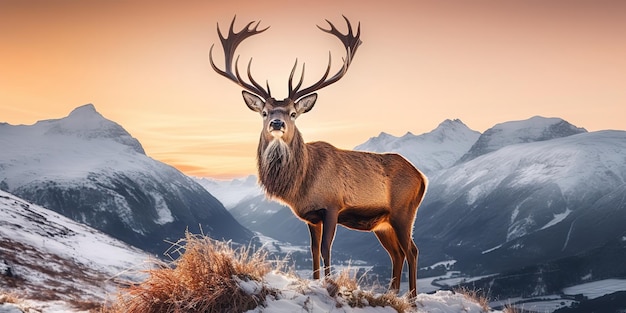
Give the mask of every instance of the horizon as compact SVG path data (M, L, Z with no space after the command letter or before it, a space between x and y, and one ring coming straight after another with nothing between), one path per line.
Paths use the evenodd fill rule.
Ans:
M75 113L76 110L88 108L89 111L93 111L101 117L109 121L117 124L123 128L128 132L124 125L120 124L116 121L109 118L101 113L96 105L92 103L81 105L73 109L65 115L60 117L52 117L45 119L39 120L31 124L13 124L0 121L0 124L7 124L10 126L33 126L39 122L55 121L64 119ZM407 135L411 135L417 137L430 133L438 128L447 122L454 122L458 121L470 130L479 132L482 135L486 130L480 131L474 129L469 125L465 124L461 119L454 119L448 118L440 122L437 126L430 130L422 133L416 134L408 131L403 134L397 135L391 134L381 131L376 134L369 137L367 139L351 148L355 148L360 145L374 138L378 138L383 135L393 137L397 139ZM257 171L224 177L214 176L199 176L186 173L181 170L185 175L195 178L200 179L204 178L216 181L246 180L251 176L257 177ZM557 119L570 123L568 121L559 117L550 117L535 115L522 120L501 121L496 123L489 128L487 130L502 124L508 124L533 120L533 119L538 118L547 120L552 119ZM569 123L576 128L581 128L586 132L593 132L581 126ZM611 130L622 131L626 131L626 129L600 129L595 131ZM129 133L132 137L138 139L143 148L143 143L131 133ZM175 166L164 161L160 161L171 166ZM85 116L82 110L80 116ZM146 156L151 157L146 150Z
M340 148L350 149L383 132L396 136L428 133L446 119L459 119L470 128L482 132L498 123L526 119L536 116L561 118L585 130L623 129L626 104L626 43L622 30L626 28L626 2L614 0L589 1L571 0L507 2L488 0L469 3L392 0L386 3L323 0L314 4L280 0L252 4L242 0L225 3L190 1L183 4L169 0L128 2L23 1L0 1L0 29L11 30L0 34L0 41L10 49L0 49L3 73L0 77L0 120L13 125L30 125L39 120L64 117L75 108L91 102L103 116L118 123L141 142L149 156L173 166L191 176L224 179L243 177L256 173L256 148L262 120L247 108L241 98L241 88L212 71L207 55L211 44L216 44L214 56L218 68L224 67L215 24L225 30L236 13L236 32L249 21L260 21L260 28L271 26L267 31L245 41L238 50L243 65L253 56L252 73L259 82L267 78L278 99L286 94L286 80L295 59L307 63L305 86L321 77L331 51L334 72L345 53L338 40L318 30L315 25L326 27L327 18L343 33L347 30L341 14L349 18L354 28L360 22L362 43L347 74L340 81L319 91L317 105L296 122L306 141L324 140Z

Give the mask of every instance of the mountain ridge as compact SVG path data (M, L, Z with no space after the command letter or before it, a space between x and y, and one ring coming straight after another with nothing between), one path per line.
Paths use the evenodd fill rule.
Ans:
M146 155L138 140L132 137L122 126L103 117L91 104L75 108L67 117L42 121L26 126L0 125L0 142L0 188L96 228L143 249L160 254L168 247L166 240L178 240L188 227L193 231L203 231L208 235L248 244L253 234L238 223L213 196L193 180L173 167L152 159Z
M499 123L488 129L482 134L468 152L459 159L457 163L462 163L484 154L495 151L501 148L512 144L542 141L564 137L585 132L588 132L583 128L579 128L560 118L549 118L538 116L534 116L528 119Z
M383 132L379 136L370 138L365 142L355 147L355 150L374 152L380 153L389 152L394 152L402 155L410 161L423 172L428 175L454 164L459 158L469 150L471 146L479 137L480 133L469 128L459 119L452 120L448 119L440 123L436 128L429 132L419 135L413 135L410 131L400 137L396 137Z

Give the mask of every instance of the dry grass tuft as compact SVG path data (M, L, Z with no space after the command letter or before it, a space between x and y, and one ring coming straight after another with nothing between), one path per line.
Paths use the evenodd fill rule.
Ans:
M471 301L479 304L484 312L486 312L490 311L489 300L480 290L465 288L467 287L459 287L461 288L454 289L454 292L461 294L467 299Z
M351 275L349 270L344 270L338 274L335 278L326 277L325 282L326 288L330 296L338 300L338 306L341 306L343 301L351 307L357 307L361 308L366 306L379 307L391 307L400 313L408 312L412 307L413 301L409 299L400 297L394 292L388 291L382 294L378 294L371 290L361 290L356 275Z
M20 298L16 295L12 293L10 293L0 292L0 304L9 303L13 304L17 304L21 302Z
M148 271L149 277L145 282L127 287L118 295L117 302L110 307L101 309L103 313L116 313L120 312L137 313L162 313L187 312L191 313L230 312L240 312L255 308L273 291L261 286L251 294L244 291L238 282L252 280L261 281L262 277L271 270L266 258L266 253L258 251L254 252L247 248L233 249L230 244L213 240L207 237L187 233L185 237L173 245L169 252L180 256L170 264L158 263L158 268Z
M506 305L504 309L503 308L503 313L520 313L521 311L511 305Z
M40 312L42 311L32 308L23 302L25 301L24 300L14 293L10 292L0 291L0 305L5 304L11 304L18 308L21 312Z

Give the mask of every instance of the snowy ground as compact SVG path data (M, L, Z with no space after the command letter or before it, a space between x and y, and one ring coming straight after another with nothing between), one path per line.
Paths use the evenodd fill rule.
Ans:
M571 287L566 288L563 290L564 294L569 295L574 295L581 294L589 299L593 299L609 294L620 291L626 291L626 279L607 279L605 280L591 282Z
M97 305L110 295L116 292L117 281L139 281L145 277L140 271L149 267L149 255L85 225L73 221L54 212L28 202L5 192L0 190L0 265L0 295L12 294L22 299L38 299L23 302L27 306L45 313L78 311L71 306ZM8 310L8 304L2 308ZM9 268L11 275L6 275Z
M117 277L139 279L129 274L137 273L141 266L147 266L150 256L83 225L65 218L56 213L27 202L10 194L0 191L0 274L6 273L8 269L21 280L18 288L9 288L0 281L0 296L9 293L20 293L23 301L17 305L0 301L0 313L38 312L43 313L88 312L76 307L72 301L78 298L97 302L114 296L116 291L114 281ZM298 273L302 278L271 272L265 278L263 282L241 282L242 289L252 292L262 284L280 291L274 296L270 296L264 306L251 311L275 313L300 311L313 312L360 312L371 313L394 312L391 307L351 307L341 298L331 297L321 281L309 281L310 272ZM459 272L449 272L444 276L418 279L419 293L414 312L442 313L457 312L483 312L483 307L460 294L447 291L437 291L437 285L453 285L461 281L470 281L478 278L463 277ZM511 305L517 308L542 312L551 312L559 308L571 305L574 301L555 295L526 299L510 299L491 303L492 307ZM582 295L590 299L626 289L626 279L607 279L566 288L562 292L567 296ZM262 241L269 250L279 245L281 251L308 251L307 247L290 246L263 236ZM355 261L349 268L356 269L369 266ZM52 299L32 300L45 293L53 295Z
M265 277L263 284L281 291L276 296L269 299L265 305L247 312L252 313L260 312L269 313L312 312L380 313L396 312L392 307L373 307L369 306L359 307L352 307L347 304L347 300L336 297L331 297L321 281L304 280L274 272L270 272ZM416 306L410 311L422 313L476 313L485 312L479 303L471 301L462 294L445 291L439 291L434 294L419 294L415 302ZM240 286L249 293L253 293L260 288L257 282L241 282Z

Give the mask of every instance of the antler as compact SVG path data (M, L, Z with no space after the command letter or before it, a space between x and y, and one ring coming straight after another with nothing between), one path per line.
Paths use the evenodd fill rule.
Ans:
M269 27L259 30L258 29L260 21L256 23L253 27L249 27L256 22L255 21L249 22L240 32L234 32L235 15L230 25L228 36L225 39L220 30L218 22L217 29L223 47L225 60L225 70L220 70L215 64L212 58L212 50L214 45L211 46L209 54L209 59L212 67L216 72L232 81L251 92L265 99L271 98L271 94L269 85L266 81L267 91L253 79L250 71L252 59L250 59L247 68L247 75L252 85L251 85L243 80L240 75L237 64L239 59L239 55L235 60L235 73L233 73L232 66L234 54L237 47L242 41L251 36L266 31Z
M325 21L331 26L328 30L318 26L319 29L323 31L331 34L339 38L342 42L346 50L346 57L343 61L343 65L339 71L333 76L327 80L331 66L331 55L329 51L329 61L325 73L321 79L314 84L302 90L299 90L303 81L305 67L303 63L301 76L299 81L295 88L292 87L292 81L297 65L297 59L296 61L290 75L288 83L289 85L289 98L295 101L304 96L334 83L343 77L346 73L356 52L357 49L362 42L360 39L360 22L358 25L356 35L353 34L352 27L348 19L343 15L348 27L348 33L344 35L328 20Z

